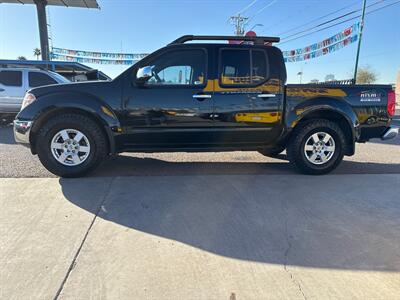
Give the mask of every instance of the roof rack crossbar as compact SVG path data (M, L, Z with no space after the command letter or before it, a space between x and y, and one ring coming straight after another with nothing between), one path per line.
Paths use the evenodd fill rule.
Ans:
M280 39L279 37L273 37L257 36L253 37L247 36L217 36L197 35L184 35L170 43L171 44L182 44L188 41L199 40L210 40L215 41L213 40L220 41L225 40L246 41L251 41L258 45L263 45L269 43L277 43L281 40Z

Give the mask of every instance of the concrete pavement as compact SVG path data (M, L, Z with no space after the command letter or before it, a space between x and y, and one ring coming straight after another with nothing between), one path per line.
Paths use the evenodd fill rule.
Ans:
M184 176L173 174L162 175L88 178L70 180L53 178L31 179L0 179L0 299L153 299L397 299L400 294L400 174L372 175L332 175L316 177L296 175L265 175L249 174L231 175L191 174Z

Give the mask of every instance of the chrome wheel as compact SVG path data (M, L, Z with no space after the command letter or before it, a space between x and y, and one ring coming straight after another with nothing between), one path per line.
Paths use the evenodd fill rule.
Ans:
M325 132L318 132L311 135L307 140L304 147L304 152L307 160L313 164L317 165L321 165L329 161L333 156L335 152L335 142L331 135Z
M88 138L81 132L75 129L64 129L56 133L51 142L50 146L53 157L60 163L67 166L76 166L84 162L88 157L90 153L90 144Z

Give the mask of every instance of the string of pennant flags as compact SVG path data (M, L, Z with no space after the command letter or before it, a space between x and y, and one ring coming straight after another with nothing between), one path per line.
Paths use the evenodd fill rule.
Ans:
M87 57L99 59L103 59L126 60L139 60L143 58L148 55L144 53L136 54L115 53L86 51L68 49L53 47L51 51L55 54L76 57Z
M358 22L336 34L324 40L306 47L287 51L283 51L283 54L285 62L297 62L316 58L336 51L357 41L360 28L360 22ZM52 47L51 55L52 59L85 63L109 65L131 65L135 63L148 55L145 53L134 54L126 53L120 53L100 52L76 50L54 47Z
M334 52L357 41L360 28L360 22L358 22L336 34L324 40L306 47L283 52L285 62L295 62L302 61L314 58Z
M128 60L124 59L105 59L101 58L81 57L64 54L66 55L62 54L54 53L53 51L52 55L52 59L58 60L75 62L84 63L98 64L107 65L132 65L142 58Z

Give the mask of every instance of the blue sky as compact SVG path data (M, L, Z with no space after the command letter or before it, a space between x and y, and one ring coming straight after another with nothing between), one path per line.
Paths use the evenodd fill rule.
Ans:
M149 53L163 46L179 36L186 34L208 34L223 35L232 34L234 29L227 21L230 16L236 14L254 1L254 3L244 14L253 18L248 27L258 24L265 26L255 28L258 34L272 36L284 33L282 37L308 28L336 16L361 7L361 0L208 0L98 0L102 10L73 8L49 7L52 40L55 47L94 51L137 53ZM360 66L368 65L378 73L378 81L382 83L394 83L397 73L400 69L400 3L387 8L367 15L360 60ZM33 48L39 47L39 40L35 7L31 5L0 4L0 59L14 59L21 54L33 60ZM338 79L352 78L357 44L353 44L332 54L300 63L287 63L289 83L299 82L298 72L303 71L303 83L315 78L321 80L331 72ZM283 50L300 48L322 40L342 30L356 21L352 21L278 46ZM91 65L114 77L124 70L127 66L113 66ZM336 14L302 27L302 25L345 6L351 6ZM371 9L395 2L398 0L368 0L367 5L383 1ZM271 4L265 10L261 8Z

